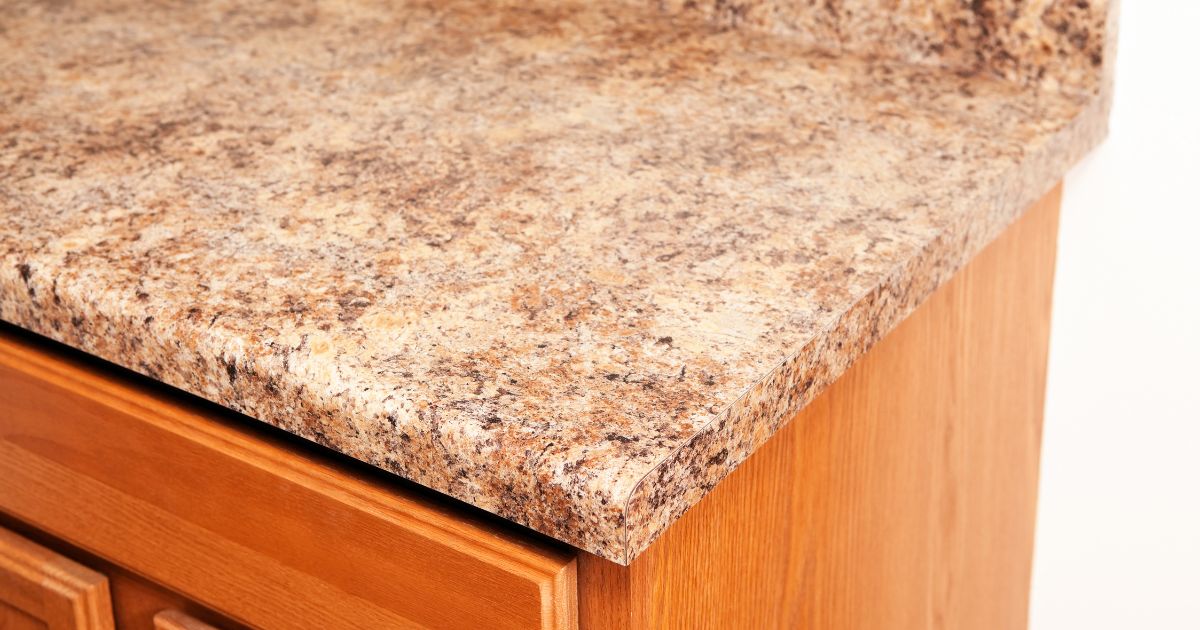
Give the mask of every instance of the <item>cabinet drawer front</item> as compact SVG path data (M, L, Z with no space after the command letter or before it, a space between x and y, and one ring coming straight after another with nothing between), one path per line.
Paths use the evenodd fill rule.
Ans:
M407 627L569 628L575 625L575 564L573 552L394 483L240 425L232 418L117 373L0 329L0 510L129 568L248 625L270 628L374 628Z

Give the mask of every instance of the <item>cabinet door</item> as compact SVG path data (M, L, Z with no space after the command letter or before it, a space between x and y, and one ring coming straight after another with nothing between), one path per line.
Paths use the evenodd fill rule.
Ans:
M180 397L174 392L12 334L0 326L0 513L113 563L222 616L249 627L339 630L409 627L568 630L576 627L575 551L361 466L350 465L251 425L225 411ZM125 609L118 586L116 606Z
M108 580L102 575L0 527L0 628L18 630L35 629L58 630L110 630L114 627Z

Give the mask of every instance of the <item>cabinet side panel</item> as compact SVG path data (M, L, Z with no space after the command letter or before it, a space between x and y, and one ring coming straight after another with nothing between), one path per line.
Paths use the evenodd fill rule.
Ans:
M835 383L630 565L624 568L584 554L580 562L582 628L642 628L731 627L832 629L975 628L1024 628L1026 623L1060 189L1050 192Z

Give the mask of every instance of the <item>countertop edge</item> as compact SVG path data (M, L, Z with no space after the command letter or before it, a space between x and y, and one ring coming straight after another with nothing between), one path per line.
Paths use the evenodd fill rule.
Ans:
M766 374L689 439L639 480L625 503L625 557L613 560L628 566L675 522L819 395L965 265L1024 214L1026 209L1058 184L1069 169L1103 141L1108 132L1108 115L1112 100L1112 68L1107 62L1098 92L1078 116L998 178L994 185L980 185L981 193L962 203L990 207L986 224L978 219L984 212L960 214L961 220L929 241L914 257L894 268L885 281L863 295L837 319L836 323ZM1115 24L1115 12L1110 18L1110 26ZM1106 45L1115 46L1114 37Z
M335 379L307 379L291 370L271 342L227 332L198 307L174 323L138 306L136 293L111 295L84 286L60 286L56 276L27 263L0 268L0 315L13 324L219 404L492 513L618 563L628 565L681 516L762 445L1000 233L1105 136L1111 101L1118 1L1108 1L1103 63L1089 79L1088 97L1072 91L1075 117L1038 122L1037 138L1000 162L984 163L977 185L971 192L938 195L930 200L949 210L949 220L891 267L881 266L866 290L847 299L828 325L809 340L779 349L788 355L755 381L757 370L738 383L752 383L718 413L707 411L652 456L597 469L607 473L589 487L542 481L528 449L520 463L490 477L474 478L453 459L454 453L434 437L416 435L407 460L397 454L408 434L398 432L388 407L376 405L385 394L370 393L336 404L332 398L356 384Z
M650 467L624 497L615 492L611 498L618 507L621 531L535 523L496 504L461 497L423 478L412 481L617 563L628 566L671 525L838 378L858 359L1016 219L1106 135L1112 88L1112 69L1106 69L1102 84L1080 114L992 181L981 183L975 195L958 202L986 209L959 213L959 220L927 243L918 254L892 269L886 280L858 298L831 326L756 382L667 457ZM223 365L207 365L192 383L175 382L149 366L124 365L119 350L92 343L81 346L43 323L51 319L34 317L43 299L30 294L26 307L31 317L10 323L255 418L324 417L333 411L317 408L321 395L306 399L296 395L306 385L285 371L282 378L255 378L272 371L238 345L242 341L209 331L207 348L218 348ZM408 478L399 467L356 448L350 432L368 430L372 427L311 426L307 423L268 423L321 445ZM205 354L169 343L171 330L156 330L136 342L157 345L183 362L205 363ZM236 390L246 387L275 388L279 409L266 409L244 403L264 397L239 395ZM59 307L69 312L74 306L105 320L112 314L88 305L87 297L63 293ZM0 285L25 286L11 269L0 269ZM89 329L116 329L122 322L89 321ZM571 520L595 517L595 511L568 515ZM306 412L289 407L297 402L314 407ZM227 372L238 372L240 379L223 378ZM113 343L120 342L117 334L105 336Z

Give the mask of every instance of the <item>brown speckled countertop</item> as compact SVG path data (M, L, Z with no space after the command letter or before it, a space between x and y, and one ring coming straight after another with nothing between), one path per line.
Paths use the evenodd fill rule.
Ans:
M232 408L618 562L628 562L1047 189L1104 134L1109 98L1113 7L1104 1L942 1L911 9L886 0L701 2L134 2L0 3L0 318Z

